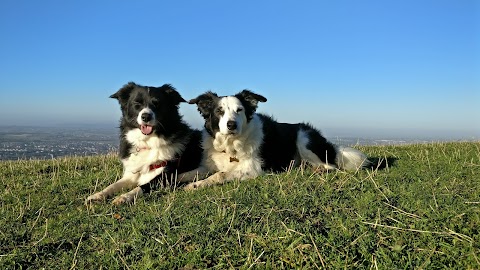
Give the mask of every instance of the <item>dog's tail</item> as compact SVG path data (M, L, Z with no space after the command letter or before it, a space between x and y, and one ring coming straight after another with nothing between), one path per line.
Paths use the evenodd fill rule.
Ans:
M336 163L339 169L356 171L357 170L371 166L372 162L368 160L367 156L362 152L356 149L349 147L338 146L337 148Z

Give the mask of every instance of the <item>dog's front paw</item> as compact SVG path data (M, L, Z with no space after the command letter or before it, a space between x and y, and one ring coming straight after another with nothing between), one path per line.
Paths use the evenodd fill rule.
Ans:
M196 181L198 182L194 182L187 185L183 188L184 190L189 191L197 189L201 187L202 186L202 182L200 181Z
M121 195L116 197L111 203L117 206L127 203L133 202L134 199L129 197L128 194L123 194Z
M85 205L87 205L91 203L96 203L105 201L106 198L102 192L98 192L94 194L93 194L86 198L85 203Z
M117 206L122 204L129 203L135 203L136 199L144 193L140 187L137 187L132 190L117 197L112 201L112 204L117 205Z

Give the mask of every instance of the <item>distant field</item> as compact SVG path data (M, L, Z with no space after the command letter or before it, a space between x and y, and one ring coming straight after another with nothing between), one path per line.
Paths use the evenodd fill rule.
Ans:
M74 127L68 128L25 127L0 127L0 160L39 159L48 159L57 158L65 156L80 156L106 154L112 152L117 149L119 137L118 134L118 129L110 128L78 128Z
M358 147L373 158L389 160L386 169L355 172L332 171L319 174L307 168L190 192L179 190L161 190L142 198L133 205L115 207L108 203L87 207L82 203L88 195L106 186L120 176L122 167L114 155L24 161L0 161L0 179L2 194L0 209L0 269L156 269L251 268L366 269L480 269L480 142L436 143L395 146L364 146Z
M103 155L117 151L119 142L119 129L109 125L93 126L85 126L45 127L0 126L0 160L39 159L44 159L61 158L65 156L80 156ZM450 141L455 140L446 136L442 139L438 138L397 138L393 139L377 138L341 137L333 136L327 138L332 142L338 145L397 145L423 143ZM469 141L476 140L470 137Z

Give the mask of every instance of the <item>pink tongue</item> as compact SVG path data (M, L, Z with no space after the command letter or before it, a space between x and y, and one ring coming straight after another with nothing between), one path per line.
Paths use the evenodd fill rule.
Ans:
M153 127L151 126L145 125L141 125L141 131L144 135L148 135L152 133L153 129Z

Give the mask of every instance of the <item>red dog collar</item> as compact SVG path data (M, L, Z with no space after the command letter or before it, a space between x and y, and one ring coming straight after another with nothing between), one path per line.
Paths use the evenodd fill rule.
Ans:
M168 162L167 161L164 161L156 163L150 165L149 167L150 171L154 170L159 168L166 167Z
M152 171L159 168L166 167L168 165L168 161L163 161L159 162L152 164L149 166L149 170ZM172 162L176 161L177 163L177 167L180 166L181 157L170 161Z

